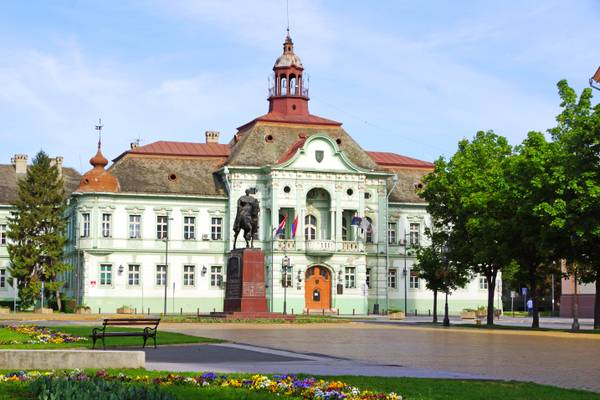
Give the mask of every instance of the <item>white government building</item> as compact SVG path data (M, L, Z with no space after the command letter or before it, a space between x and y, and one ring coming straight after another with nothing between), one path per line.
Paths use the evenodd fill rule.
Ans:
M90 160L93 168L82 176L72 169L62 167L62 158L57 158L68 194L68 246L65 254L73 269L66 276L66 293L94 311L113 312L123 304L144 312L162 313L166 284L168 312L222 311L226 258L231 247L237 199L249 188L260 203L260 228L255 245L265 251L268 302L270 310L281 313L285 299L288 312L301 313L305 310L363 314L393 309L426 315L432 308L432 293L425 288L425 282L411 272L414 258L411 248L425 242L424 231L431 223L424 204L415 193L415 187L433 167L431 163L391 153L365 151L337 122L308 113L309 91L303 76L303 66L288 35L284 43L283 54L277 58L269 92L269 112L239 127L227 144L219 143L219 132L207 131L204 143L160 141L143 146L134 145L114 159L111 167L100 151ZM14 293L7 280L6 220L16 193L16 180L26 172L27 156L16 155L11 165L0 165L0 300L10 303ZM486 304L487 292L484 279L476 277L464 288L453 293L448 304L452 313ZM373 229L362 229L352 222L355 217L367 219ZM272 233L286 215L288 223L283 234ZM285 256L291 262L284 276L282 264ZM298 222L295 238L292 233L292 221ZM245 245L241 234L237 246Z

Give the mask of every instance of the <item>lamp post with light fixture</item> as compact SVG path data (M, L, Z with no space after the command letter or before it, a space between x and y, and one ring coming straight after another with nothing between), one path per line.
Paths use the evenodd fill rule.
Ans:
M283 312L284 315L287 315L287 286L288 286L287 282L288 270L290 266L290 259L286 254L282 259L282 282L284 291Z
M167 215L166 224L166 229L164 234L163 239L165 243L165 260L164 283L164 298L163 315L167 316L167 299L168 283L167 285L168 279L168 256L169 234L169 221L174 219L168 216Z

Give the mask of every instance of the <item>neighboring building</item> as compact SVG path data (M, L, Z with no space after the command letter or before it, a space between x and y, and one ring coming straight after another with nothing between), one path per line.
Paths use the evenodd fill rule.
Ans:
M111 312L123 305L154 312L162 311L166 284L169 312L221 311L223 302L226 257L232 246L232 228L238 198L250 188L261 205L260 228L255 245L265 251L268 302L271 310L281 312L285 295L288 311L318 310L365 313L375 310L404 309L406 295L408 311L426 314L432 307L432 294L424 288L425 283L410 271L415 258L410 247L425 242L424 230L432 224L423 203L414 189L433 167L431 163L391 153L364 151L344 129L341 123L310 114L308 108L309 97L302 64L288 35L283 52L274 65L273 84L269 91L269 112L241 126L228 144L219 143L219 132L207 131L204 144L160 141L143 146L134 145L116 158L110 168L100 150L90 161L93 168L84 175L69 201L69 244L66 255L73 268L67 275L68 293L93 309ZM486 304L487 292L477 277L464 289L453 294L449 303L451 312ZM286 216L288 222L283 233L273 238L274 230ZM291 265L284 279L281 260L290 257ZM292 222L297 218L298 224L295 238L292 231ZM357 227L355 216L369 222ZM240 234L238 248L246 245Z
M8 218L10 216L11 204L17 199L17 190L18 180L26 175L28 162L28 156L24 154L16 154L11 160L11 164L0 164L0 302L6 302L13 301L15 293L9 281L10 276L8 271L9 261L9 257L7 248ZM65 193L68 195L78 186L81 176L78 172L71 168L62 167L63 157L57 157L52 160L58 167L63 177Z
M579 318L594 318L594 313L596 290L596 283L590 283L588 284L577 284L577 293L578 315ZM563 263L561 268L564 274L561 283L560 310L560 316L571 318L573 317L573 305L575 298L575 281L572 276L567 276L565 264Z

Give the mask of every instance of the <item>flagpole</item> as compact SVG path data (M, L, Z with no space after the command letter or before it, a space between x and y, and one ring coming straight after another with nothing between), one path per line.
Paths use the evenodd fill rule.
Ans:
M274 241L275 235L274 237L275 231L271 223L271 231L272 235L271 240L271 257L270 280L271 296L270 307L270 312L273 312L273 304L274 300L273 295L274 291L273 290L273 280L274 258Z

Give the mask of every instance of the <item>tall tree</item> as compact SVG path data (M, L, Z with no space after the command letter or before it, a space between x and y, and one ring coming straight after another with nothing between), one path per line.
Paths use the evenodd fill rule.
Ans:
M60 293L63 282L58 280L60 273L68 270L68 265L63 262L63 248L66 242L64 234L66 222L63 215L65 208L63 181L58 169L44 152L40 151L34 159L32 165L28 168L26 176L18 181L18 196L11 211L8 226L8 250L11 264L9 268L13 281L18 280L19 295L21 307L26 308L32 305L40 292L43 280L46 292L54 294L59 308L61 308Z
M560 232L553 228L538 210L554 198L556 187L554 179L559 167L555 164L557 147L555 143L547 142L543 134L538 132L530 132L521 145L516 147L505 168L507 187L503 195L507 204L512 204L510 218L505 221L510 233L506 239L509 245L506 249L508 255L515 260L518 265L515 277L522 282L527 282L530 296L533 302L532 327L539 328L539 307L547 275L558 272L556 263L552 262L558 259L561 252Z
M558 183L555 199L541 207L542 214L549 218L553 226L560 229L564 236L563 242L566 246L563 255L568 262L571 271L577 271L581 282L596 282L596 296L594 318L594 329L600 329L600 260L597 256L600 251L600 104L592 105L592 92L590 88L584 89L580 96L569 86L565 79L557 83L562 111L557 117L557 126L549 130L559 149L556 162L560 167L555 178Z
M509 234L505 222L509 218L510 206L502 195L506 189L505 175L503 170L512 150L506 139L491 131L485 132L479 131L470 143L467 139L459 142L458 150L447 163L443 158L436 161L434 171L424 178L424 187L420 194L428 203L427 208L433 219L442 225L451 228L448 239L448 260L457 265L469 265L474 273L485 276L488 288L487 325L493 325L494 297L498 273L510 263L506 250L508 245L506 239Z

